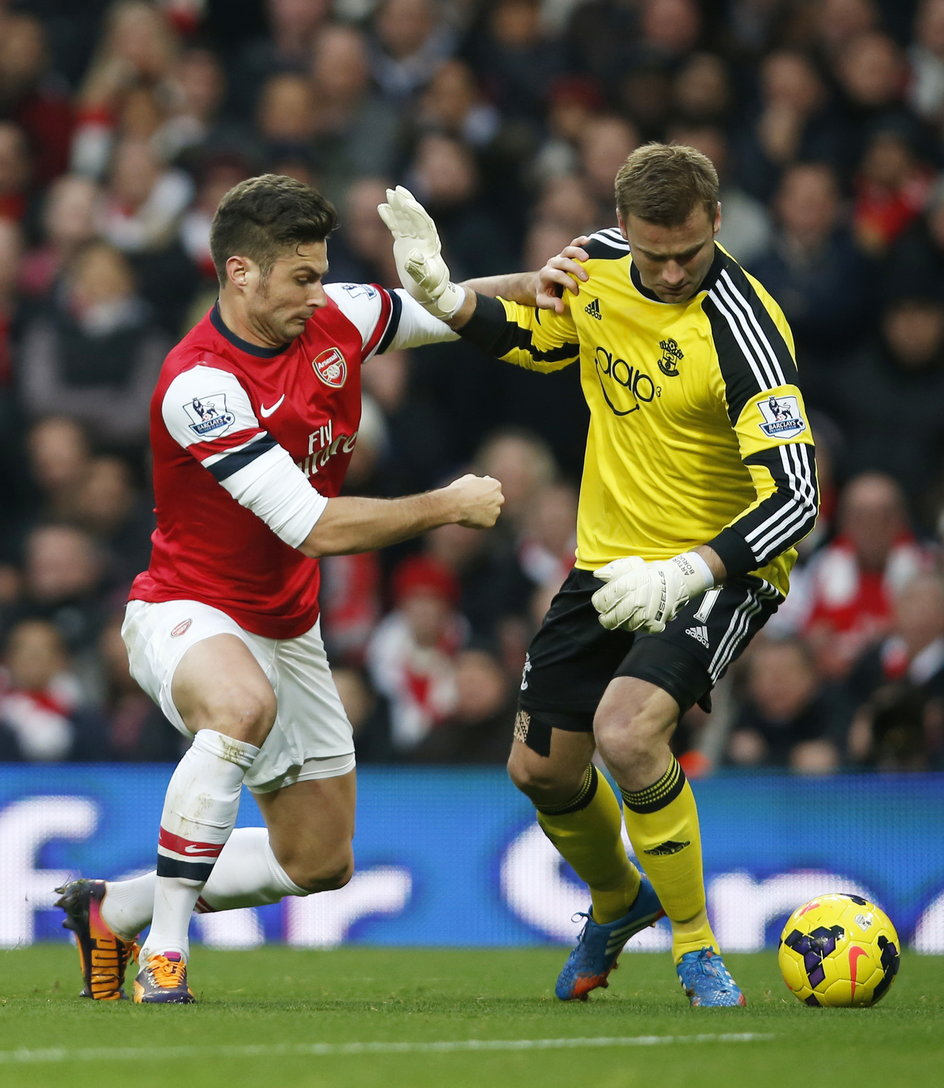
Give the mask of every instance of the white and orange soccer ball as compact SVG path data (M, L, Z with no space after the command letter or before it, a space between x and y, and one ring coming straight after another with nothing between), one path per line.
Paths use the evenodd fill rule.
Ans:
M809 1005L833 1007L862 1007L874 1005L887 993L899 969L900 945L894 925L881 908L857 895L831 892L817 897L794 910L782 930L778 952L778 961L785 983L798 999Z

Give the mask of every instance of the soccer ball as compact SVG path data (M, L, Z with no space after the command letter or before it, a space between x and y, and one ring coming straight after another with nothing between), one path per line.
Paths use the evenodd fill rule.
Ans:
M801 1001L811 1006L850 1007L871 1006L880 1000L889 989L899 968L900 946L896 930L888 917L878 906L855 894L833 893L818 896L795 910L782 929L777 960L786 985Z

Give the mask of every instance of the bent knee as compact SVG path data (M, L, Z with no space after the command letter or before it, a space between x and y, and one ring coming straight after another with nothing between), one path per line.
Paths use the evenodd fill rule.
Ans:
M272 729L277 713L277 703L274 691L267 685L236 686L227 693L225 698L192 706L186 714L181 706L177 706L188 726L194 731L204 728L210 728L238 740L261 746Z
M560 767L549 759L539 756L522 745L515 745L507 765L508 774L514 785L537 805L563 803L579 789L585 769L583 765Z
M284 866L287 873L296 884L310 894L325 891L337 890L350 882L354 873L354 860L352 851L348 851L344 854L329 858L309 859L308 864L298 862Z

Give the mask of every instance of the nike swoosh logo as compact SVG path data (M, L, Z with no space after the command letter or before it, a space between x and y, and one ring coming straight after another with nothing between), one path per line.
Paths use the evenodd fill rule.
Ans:
M865 950L858 946L853 945L849 950L850 984L851 982L850 998L854 997L857 984L857 962L860 957L866 955Z
M281 405L285 398L285 393L270 407L260 405L260 413L263 418L266 418L272 415Z
M221 848L214 846L207 847L196 843L189 843L183 846L183 853L191 855L214 855L219 853Z

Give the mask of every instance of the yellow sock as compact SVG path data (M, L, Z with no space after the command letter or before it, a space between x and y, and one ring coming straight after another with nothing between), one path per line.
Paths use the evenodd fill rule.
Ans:
M673 756L666 772L656 783L642 791L622 791L627 829L637 858L651 882L672 925L672 952L676 962L686 953L708 946L717 951L718 946L707 918L700 833L695 799L682 768Z
M564 805L553 808L542 807L537 810L539 825L561 855L589 887L594 920L603 923L612 921L624 915L637 896L641 879L638 871L629 860L621 839L622 817L619 802L607 781L599 775L594 764L589 764L579 792Z

